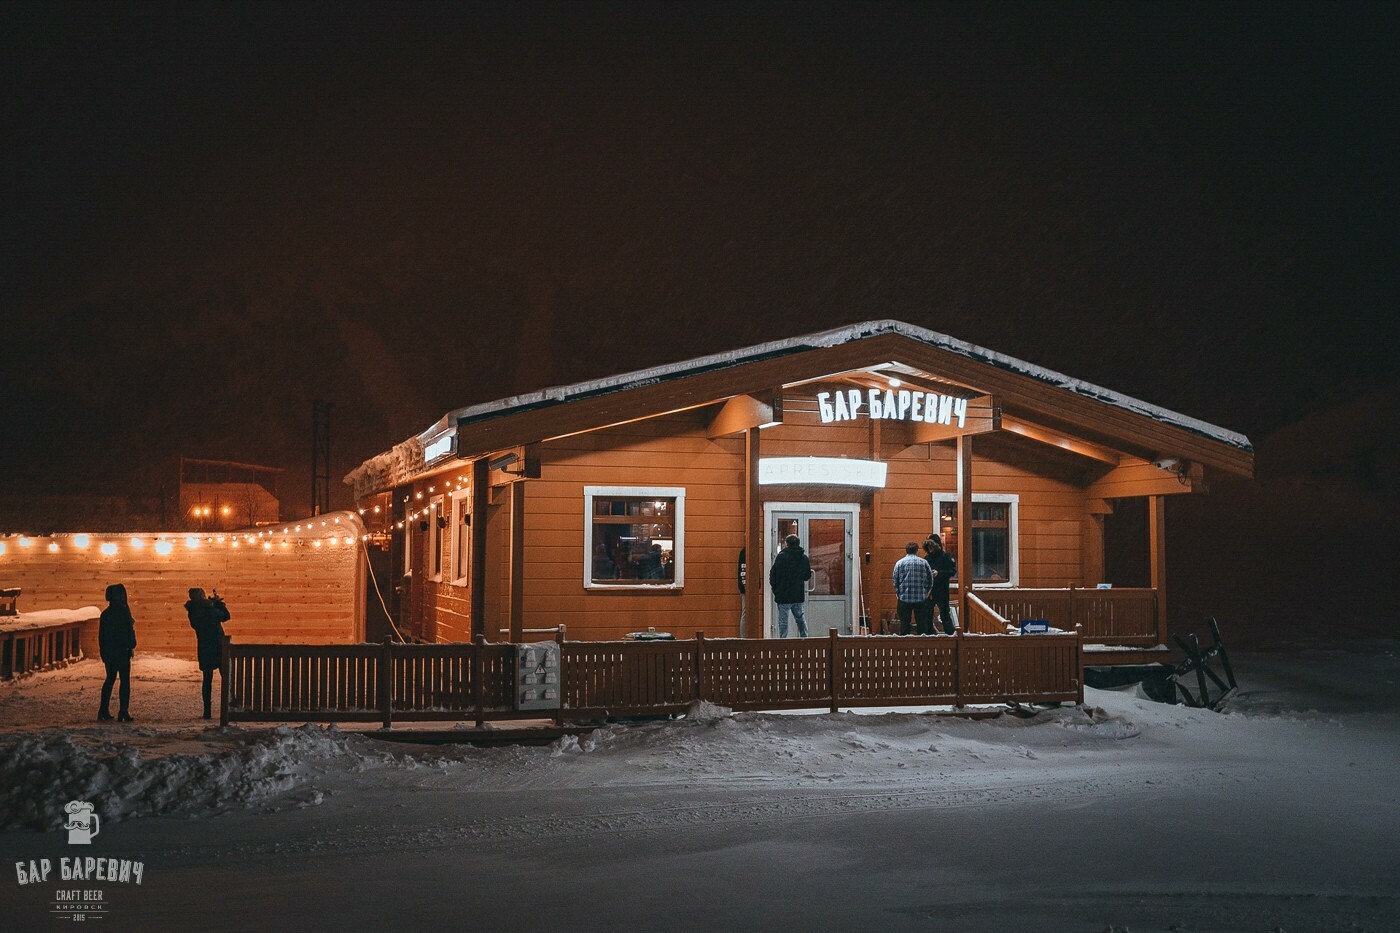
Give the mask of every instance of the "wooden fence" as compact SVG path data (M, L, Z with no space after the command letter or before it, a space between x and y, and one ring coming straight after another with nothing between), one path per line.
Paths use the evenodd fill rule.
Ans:
M1150 646L1158 643L1157 622L1157 591L1151 588L1087 589L1073 587L1065 589L991 589L975 590L974 597L983 601L986 607L1013 624L1026 619L1044 619L1052 626L1067 631L1080 630L1086 642L1128 646Z
M0 627L0 679L8 679L27 673L63 665L80 659L83 655L84 630L96 630L95 611L94 618L18 628ZM87 640L95 642L90 633Z
M559 711L516 711L516 645L484 642L425 645L285 646L226 643L222 682L221 721L380 721L386 729L396 720L467 720L549 718L562 722L622 716L679 714L699 700L739 711L823 707L992 704L1006 702L1083 702L1082 638L1078 635L837 636L824 639L707 639L701 634L689 641L561 642Z

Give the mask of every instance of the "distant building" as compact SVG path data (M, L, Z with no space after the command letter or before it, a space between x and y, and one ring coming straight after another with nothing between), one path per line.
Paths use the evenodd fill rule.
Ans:
M217 460L207 460L181 457L177 527L196 530L227 530L281 522L281 507L277 484L283 469L272 467Z

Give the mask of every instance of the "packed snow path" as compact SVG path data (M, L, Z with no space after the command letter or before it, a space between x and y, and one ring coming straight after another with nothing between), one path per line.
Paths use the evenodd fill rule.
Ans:
M147 659L147 681L138 667L132 711L148 715L132 727L98 726L75 714L72 728L26 731L24 717L50 725L99 685L82 665L0 688L0 800L7 871L0 908L23 929L48 929L51 890L17 885L11 862L74 854L61 831L63 802L91 798L108 821L88 854L145 860L143 885L109 885L104 929L387 929L391 928L763 930L1308 931L1400 929L1396 714L1400 709L1395 652L1373 644L1352 650L1243 656L1236 662L1244 692L1221 714L1151 703L1129 691L1088 691L1086 707L1049 710L1031 719L955 720L919 711L803 715L741 714L701 707L685 720L614 726L548 747L403 746L320 726L206 729L185 709L197 706L197 683L183 661Z

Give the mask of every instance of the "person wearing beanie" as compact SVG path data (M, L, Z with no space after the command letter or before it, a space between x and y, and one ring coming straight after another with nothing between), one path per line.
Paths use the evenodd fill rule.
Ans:
M230 613L215 589L212 598L207 598L203 588L190 588L189 599L185 605L190 624L197 637L197 657L202 676L203 719L212 719L212 679L214 671L221 670L224 634L222 623L230 619Z

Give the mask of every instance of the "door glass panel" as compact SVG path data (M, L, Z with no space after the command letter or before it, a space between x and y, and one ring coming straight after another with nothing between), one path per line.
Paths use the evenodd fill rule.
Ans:
M842 519L811 518L808 523L809 557L813 571L810 593L815 596L845 596L847 587L845 561L846 542L845 537L846 521Z
M799 522L798 518L778 517L777 522L777 534L775 544L775 554L783 549L786 538L790 535L800 535Z

